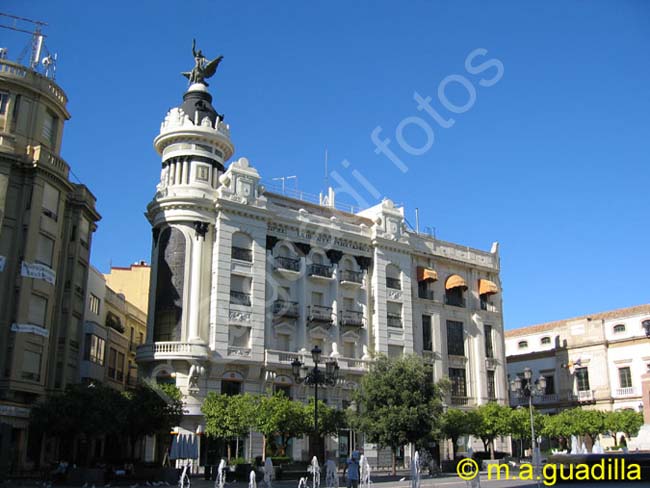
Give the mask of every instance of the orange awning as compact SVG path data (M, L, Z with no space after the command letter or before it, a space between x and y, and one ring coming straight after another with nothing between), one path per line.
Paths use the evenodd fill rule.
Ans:
M448 290L460 287L467 288L466 282L465 281L461 276L457 275L451 275L447 280L445 284L445 288Z
M417 282L428 281L436 281L438 278L437 272L433 269L422 267L417 267Z
M499 292L497 285L491 281L490 281L486 279L480 279L479 282L479 293L480 295L487 294L495 294Z

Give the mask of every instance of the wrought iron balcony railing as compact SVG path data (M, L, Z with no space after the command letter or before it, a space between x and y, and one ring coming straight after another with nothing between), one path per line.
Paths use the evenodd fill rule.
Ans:
M273 314L277 317L297 318L299 315L299 303L295 302L278 299L273 304Z
M230 292L230 303L233 304L247 306L251 306L251 294L232 290Z
M333 268L329 265L317 264L310 264L308 267L308 275L311 276L330 278L332 277L332 272Z
M274 258L275 268L282 270L294 271L296 272L300 271L300 259L288 257L279 256Z

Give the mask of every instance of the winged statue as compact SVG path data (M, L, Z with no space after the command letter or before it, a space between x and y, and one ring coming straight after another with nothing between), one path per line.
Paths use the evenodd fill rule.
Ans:
M208 83L204 80L213 76L216 71L218 66L222 60L224 56L219 56L209 62L200 49L196 51L196 42L193 38L192 51L195 61L195 65L191 71L182 72L181 74L187 78L190 83L201 83L208 87Z

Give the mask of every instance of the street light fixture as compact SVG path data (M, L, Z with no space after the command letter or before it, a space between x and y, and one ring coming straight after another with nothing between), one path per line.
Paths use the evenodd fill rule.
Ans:
M533 374L531 368L524 368L523 378L527 381L523 384L521 377L517 376L510 384L512 393L521 398L528 398L528 402L530 418L531 432L531 444L533 456L533 463L534 467L538 466L541 460L535 458L539 458L539 453L536 444L532 404L532 400L533 396L539 396L545 394L546 384L546 377L540 376L537 380L532 381Z
M314 452L318 459L319 456L320 446L318 423L318 389L319 385L326 386L334 386L337 382L339 375L339 366L335 359L330 359L325 361L325 370L320 369L318 366L322 358L322 350L316 345L311 351L312 358L314 362L314 367L310 370L297 358L291 363L294 380L299 384L303 383L308 386L314 386L314 429L316 446Z

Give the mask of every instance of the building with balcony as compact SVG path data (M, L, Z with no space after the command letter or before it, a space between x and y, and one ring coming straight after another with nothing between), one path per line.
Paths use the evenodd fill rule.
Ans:
M129 301L123 293L118 293L108 286L106 276L91 266L88 279L84 320L84 334L82 344L79 380L84 383L102 383L122 391L137 384L137 367L135 362L137 347L145 343L147 314ZM138 289L134 287L135 296L139 295Z
M263 394L280 389L294 398L305 400L314 393L311 388L292 383L291 363L296 357L310 365L312 347L318 345L326 356L339 360L340 382L322 394L329 405L345 408L374 354L421 354L431 366L435 380L450 376L454 388L448 402L451 407L468 408L491 401L507 402L505 355L497 243L488 251L474 250L407 229L402 208L387 200L359 212L335 203L336 194L331 188L326 198L295 197L266 189L256 165L241 157L227 165L234 152L229 127L214 107L206 85L195 82L184 95L182 103L168 112L153 143L162 160L159 183L146 211L153 230L151 281L146 345L138 348L137 359L141 374L156 381L174 381L184 394L188 411L180 431L192 433L204 422L200 407L208 392ZM261 437L255 433L240 446L242 456L261 455ZM389 454L367 444L365 452L373 463L388 465ZM346 456L350 442L327 441L328 454ZM307 457L308 442L295 440L290 455L297 459Z
M69 181L70 166L60 156L64 124L69 117L66 94L53 80L35 71L6 59L0 59L0 383L0 460L17 468L28 465L39 452L27 454L28 420L31 406L47 392L59 391L77 381L79 373L79 354L82 346L85 291L93 233L100 218L95 208L95 198L85 186Z
M642 410L641 376L650 368L650 305L646 304L506 331L506 350L508 374L511 380L516 376L523 376L524 367L532 368L534 379L544 375L546 381L546 394L532 398L535 405L542 412L553 413L576 406L607 411L626 409ZM516 406L521 400L511 397L511 405ZM604 439L605 446L614 440Z

